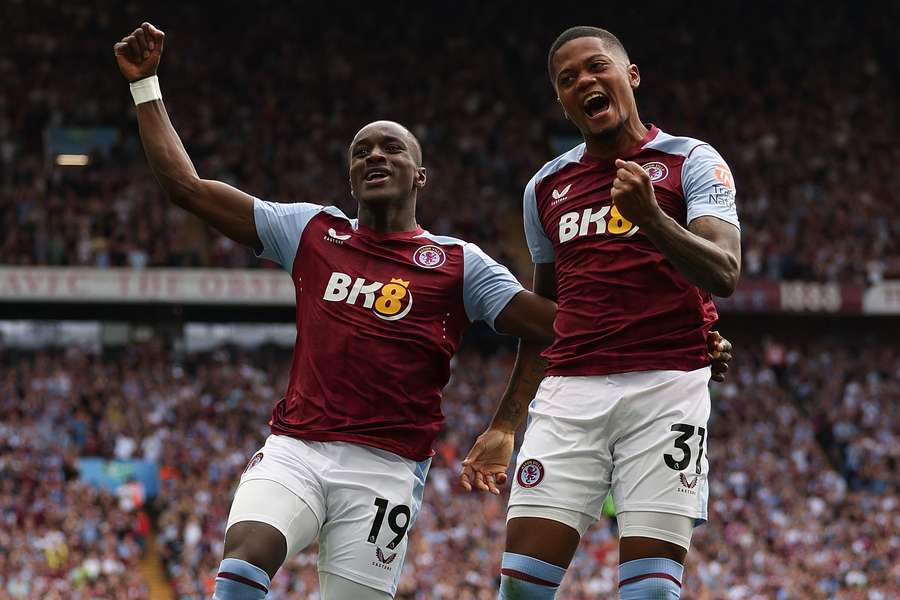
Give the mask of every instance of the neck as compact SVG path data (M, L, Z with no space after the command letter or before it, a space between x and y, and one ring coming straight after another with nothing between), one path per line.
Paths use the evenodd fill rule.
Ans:
M622 157L625 152L635 146L645 137L649 130L643 124L637 116L626 121L624 125L609 133L602 135L584 135L587 154L593 158L604 160L614 160Z
M408 199L398 200L380 200L369 203L360 202L358 206L358 219L360 224L369 229L382 233L412 231L418 228L415 213L415 196L412 201Z

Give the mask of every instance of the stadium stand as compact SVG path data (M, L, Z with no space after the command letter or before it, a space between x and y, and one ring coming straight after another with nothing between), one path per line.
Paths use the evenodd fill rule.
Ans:
M604 25L618 33L643 72L639 101L646 121L712 142L734 168L743 230L744 279L785 290L788 280L866 289L900 277L900 202L891 187L899 161L900 58L895 43L900 8L890 3L821 2L816 8L778 3L639 3L609 15L556 1L553 14L519 4L462 2L409 9L400 2L379 6L378 21L354 5L300 8L269 0L206 11L200 4L161 0L152 6L33 1L0 3L4 35L0 72L0 267L193 267L273 269L166 203L142 156L127 88L116 71L110 45L142 20L153 20L169 34L160 79L176 125L203 176L223 179L266 199L336 204L352 215L346 184L346 145L360 124L386 117L407 123L422 140L431 183L420 204L420 222L431 231L470 239L529 279L520 218L521 189L538 166L575 141L559 112L545 73L546 49L559 30L578 21ZM155 599L140 562L158 556L174 600L208 599L221 555L224 523L238 475L265 437L270 406L285 387L290 350L283 346L184 348L178 307L126 345L68 343L57 338L26 345L0 340L0 599ZM798 325L804 336L779 332L779 323L745 317L746 304L731 302L724 332L738 348L727 384L713 387L710 522L696 534L684 581L686 600L824 598L882 600L900 597L900 365L894 316L860 335L858 322L831 315ZM401 600L494 599L503 540L505 498L464 495L456 483L458 462L487 420L513 361L510 348L476 330L456 359L444 407L447 416L398 596ZM616 526L606 519L589 531L561 589L562 600L610 597L616 586ZM159 469L160 490L145 502L139 489L105 492L79 478L79 459L86 457L152 461ZM273 581L272 599L318 598L314 549L295 557ZM60 167L49 134L81 127L102 142L85 167ZM91 319L105 319L105 308L86 306ZM6 316L24 307L3 297Z
M111 598L138 598L142 588L131 570L147 532L146 513L88 489L72 475L71 457L82 452L108 458L147 458L160 464L161 490L149 512L156 514L157 542L177 599L209 598L231 495L248 458L264 439L271 402L284 384L289 363L286 350L272 347L251 351L226 347L178 358L153 341L113 354L77 350L3 351L3 412L15 417L2 428L4 494L0 498L5 521L15 525L0 541L6 550L0 570L4 598L30 598L43 589L80 589ZM900 373L897 349L886 343L867 343L842 333L842 350L822 343L793 343L777 338L741 347L730 382L715 387L710 442L712 482L709 524L698 530L687 571L685 598L892 598L900 591L897 476ZM509 350L483 355L472 347L457 358L445 402L448 425L439 445L398 597L407 599L494 598L506 507L502 498L465 495L456 483L457 461L484 425L512 362ZM614 590L616 561L614 521L603 520L586 537L560 595L575 600L607 596ZM316 598L315 551L299 554L274 579L272 599Z
M420 204L420 222L436 233L461 235L526 272L518 215L524 185L536 169L570 142L572 131L562 119L546 77L545 52L557 32L577 19L603 23L618 33L644 73L639 96L643 117L669 131L710 141L731 164L737 182L744 243L744 277L867 283L900 273L898 202L890 187L900 151L895 142L900 116L884 107L900 105L900 73L888 23L897 17L896 5L857 11L852 3L828 2L817 11L767 2L686 9L673 3L623 8L610 17L574 9L534 18L532 12L503 5L405 11L402 4L382 7L376 23L351 5L304 10L301 18L285 3L263 2L213 13L165 1L145 15L135 5L104 9L42 1L30 2L27 10L5 9L11 51L0 62L0 163L0 223L8 234L0 243L0 261L7 264L246 267L259 264L251 255L165 204L140 151L128 93L111 63L111 43L144 19L154 20L170 34L161 74L164 97L202 175L231 182L265 199L335 204L353 212L346 186L346 147L356 129L369 119L392 118L408 124L422 139L432 184ZM43 140L46 127L112 127L119 137L86 168L48 169ZM219 36L238 41L221 53ZM779 15L778 26L771 28L766 11ZM77 40L79 53L65 52L69 40ZM464 22L477 13L474 28Z

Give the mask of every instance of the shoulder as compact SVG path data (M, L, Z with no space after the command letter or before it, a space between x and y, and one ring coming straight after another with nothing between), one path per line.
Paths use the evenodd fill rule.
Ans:
M449 236L439 235L435 235L428 231L426 231L415 237L415 239L420 239L424 241L429 241L440 246L455 246L466 247L469 243L461 239Z
M311 218L321 213L329 215L349 221L348 217L338 208L334 206L328 206L304 202L299 202L287 203L263 200L259 198L254 198L254 208L255 212L277 217L287 218L292 217L304 217Z
M580 161L584 154L585 150L585 144L583 143L545 163L535 174L529 182L526 190L534 191L535 187L543 181L562 170L569 165Z
M335 206L327 205L323 205L307 204L310 213L312 217L322 216L322 217L346 222L352 225L354 220L349 218L342 210Z
M667 154L681 157L686 161L697 158L713 156L720 158L718 153L712 145L702 140L696 138L685 136L675 136L660 130L655 138L644 145L644 149L649 150L653 150Z
M495 261L480 248L477 244L454 237L434 234L426 231L415 238L422 241L426 246L418 250L414 261L422 265L422 260L427 260L431 258L427 253L426 247L431 245L435 246L437 250L462 257L465 271L477 264L494 263ZM424 251L425 255L419 256Z

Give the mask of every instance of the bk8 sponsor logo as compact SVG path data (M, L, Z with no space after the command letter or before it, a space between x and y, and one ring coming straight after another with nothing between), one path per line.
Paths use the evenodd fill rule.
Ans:
M561 244L576 238L591 235L599 235L607 233L614 236L629 237L635 234L639 228L623 217L616 206L603 206L596 209L591 206L580 211L572 211L561 216L559 223L559 238Z
M371 309L378 318L389 321L393 321L401 319L409 313L413 304L413 298L412 293L409 289L410 281L406 281L400 278L393 278L386 284L375 281L369 282L363 277L354 278L342 272L333 272L325 289L323 300L331 302L344 302L351 305L360 305L364 308Z

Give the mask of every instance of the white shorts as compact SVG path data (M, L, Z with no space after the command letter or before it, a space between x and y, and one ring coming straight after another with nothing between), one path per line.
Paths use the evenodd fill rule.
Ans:
M265 444L251 459L241 478L241 484L253 480L274 480L294 493L310 507L320 524L318 569L353 581L395 595L408 543L408 532L414 523L420 508L430 459L418 462L373 447L341 442L314 442L273 434L268 437ZM259 520L275 525L291 522L290 516L280 515L265 516L266 511L279 508L263 505L246 512L247 516L231 515L229 525L242 520Z
M692 371L649 371L597 376L548 377L544 379L529 409L529 420L523 444L518 454L516 471L509 504L517 507L515 516L526 516L527 508L545 506L566 509L599 518L607 494L611 491L617 514L627 511L661 512L691 517L698 525L707 519L707 424L710 412L709 382L710 368Z

